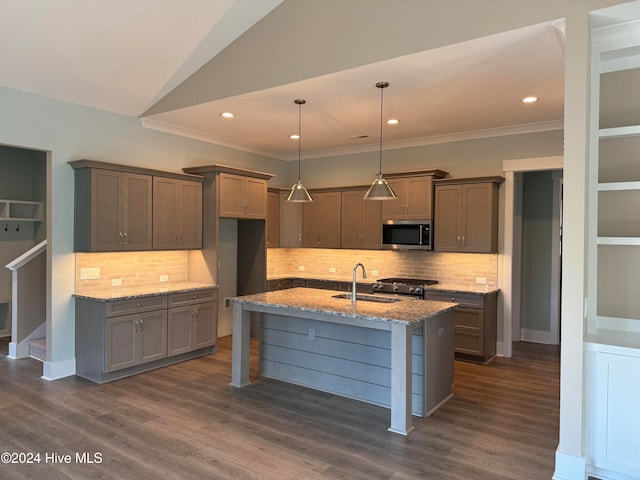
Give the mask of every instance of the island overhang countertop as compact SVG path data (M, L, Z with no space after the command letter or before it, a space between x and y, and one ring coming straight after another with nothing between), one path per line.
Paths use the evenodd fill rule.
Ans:
M453 303L417 299L406 296L388 297L397 300L391 303L361 300L353 304L348 294L327 290L304 288L293 288L262 293L233 297L232 373L231 386L242 388L250 383L249 369L250 331L251 312L259 312L264 320L272 319L277 323L280 319L293 318L294 322L312 321L335 324L337 328L358 328L389 332L390 380L388 405L391 411L391 425L388 430L403 435L408 435L412 430L412 340L413 332L422 330L423 338L420 348L422 361L424 390L422 416L426 416L437 408L451 396L454 354L453 310L457 304ZM333 393L337 393L331 388L324 388L301 379L287 380ZM386 296L377 294L371 297L382 298ZM339 294L348 298L336 298Z
M398 297L387 296L383 294L363 295L375 299L391 298L398 301L388 303L366 300L358 300L354 305L349 298L335 298L344 292L299 287L231 298L231 300L240 304L286 310L290 313L296 312L326 315L336 317L337 322L341 317L346 324L352 319L384 323L398 323L408 325L417 324L431 317L455 308L457 304L449 302L429 301L406 296Z

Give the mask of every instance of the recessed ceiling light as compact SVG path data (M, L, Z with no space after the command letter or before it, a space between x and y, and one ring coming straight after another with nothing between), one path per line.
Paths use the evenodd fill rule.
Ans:
M220 114L220 115L225 118L232 118L236 115L230 112L224 112Z
M389 119L388 121L387 119L387 124L392 125L397 125L400 121L397 119Z
M293 134L289 136L290 139L294 139L295 140L300 138L301 137L297 134Z
M532 96L528 96L521 99L522 103L534 103L538 101L538 97Z

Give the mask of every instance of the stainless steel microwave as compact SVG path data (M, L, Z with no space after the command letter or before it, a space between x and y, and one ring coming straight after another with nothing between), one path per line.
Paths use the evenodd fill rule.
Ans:
M411 249L432 250L432 220L388 220L383 222L382 227L382 248L389 249Z

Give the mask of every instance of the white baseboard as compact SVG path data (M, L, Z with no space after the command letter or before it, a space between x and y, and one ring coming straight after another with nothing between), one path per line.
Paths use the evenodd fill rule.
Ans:
M76 371L76 359L72 359L60 362L43 362L43 373L42 378L50 381L59 379L74 375L75 375Z
M555 480L584 480L586 477L586 462L584 458L571 455L556 451L555 461L555 470L552 479Z
M521 341L531 342L545 344L551 344L551 333L548 331L544 331L529 329L521 328Z

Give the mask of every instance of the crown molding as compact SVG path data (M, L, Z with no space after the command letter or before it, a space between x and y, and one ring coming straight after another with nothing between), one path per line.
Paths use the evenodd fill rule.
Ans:
M394 141L385 141L383 150L392 150L430 145L504 136L559 130L564 129L564 119L550 121L496 128L416 138ZM293 161L298 159L297 153L293 154L263 150L250 145L244 144L201 132L161 122L147 118L141 118L143 127L202 141L285 161ZM349 155L379 151L379 144L369 144L355 147L347 147L303 152L301 158L308 159Z

